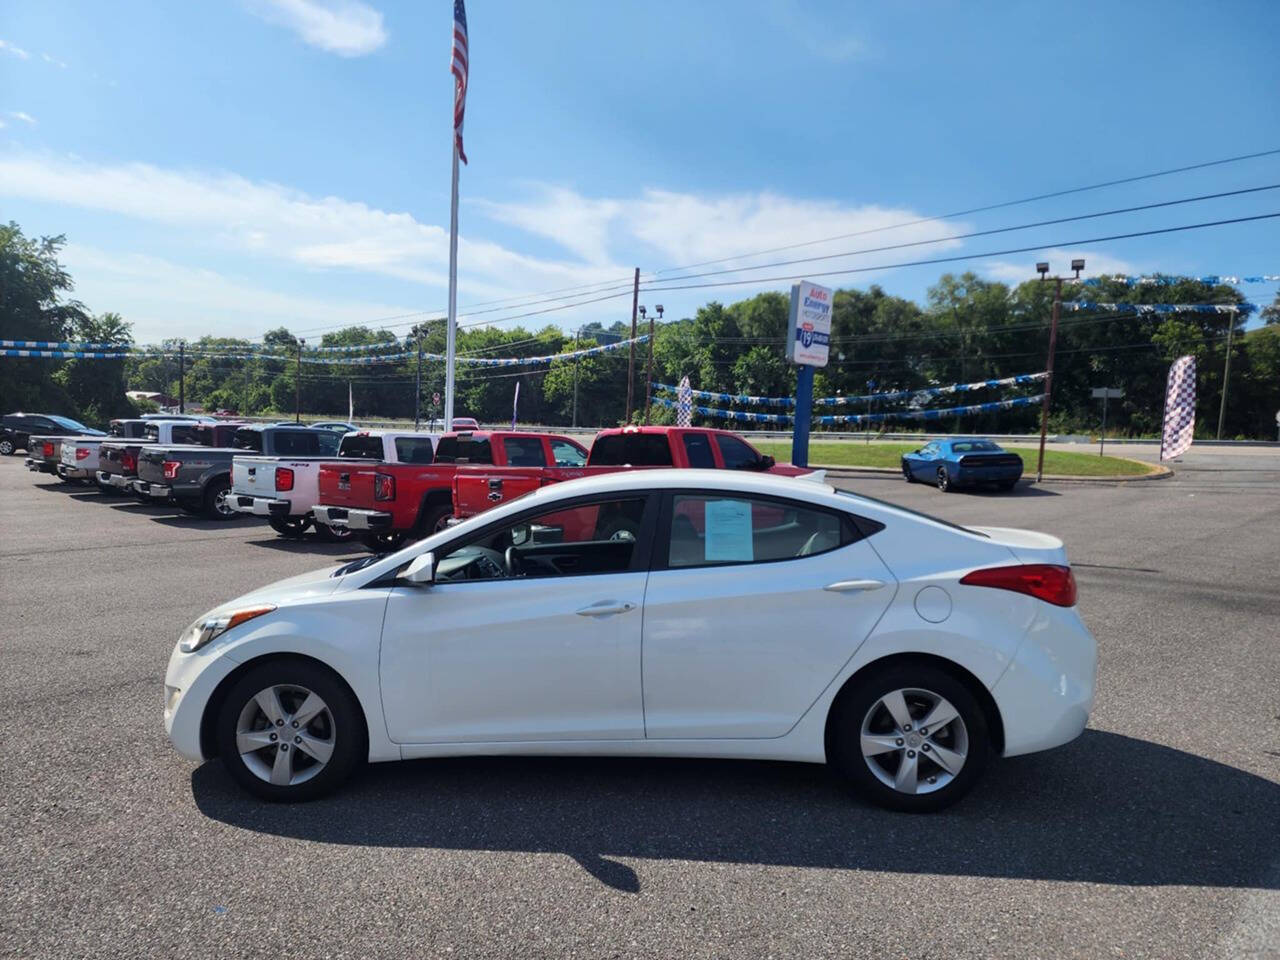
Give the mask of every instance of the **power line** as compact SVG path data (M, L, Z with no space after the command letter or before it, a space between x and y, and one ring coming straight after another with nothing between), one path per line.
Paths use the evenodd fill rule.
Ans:
M955 262L1039 251L1049 248L1105 242L1174 233L1211 227L1280 218L1280 212L1249 216L1091 238L1050 242L1036 245L970 254L853 268L809 274L804 277L789 275L695 284L645 287L650 292L746 285L759 285L818 277L831 277L916 266Z
M884 246L774 262L748 267L738 267L668 278L659 282L665 283L678 280L683 280L813 262L962 240L1053 225L1099 218L1266 191L1280 189L1280 184L1267 185L1110 210L1015 225Z
M1280 148L1195 164L1022 198L898 223L844 234L817 240L805 241L764 250L657 270L656 274L665 273L721 263L862 236L999 209L1130 183L1279 154Z

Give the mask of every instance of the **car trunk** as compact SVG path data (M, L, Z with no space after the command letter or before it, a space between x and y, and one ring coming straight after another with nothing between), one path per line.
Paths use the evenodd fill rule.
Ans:
M1064 545L1060 539L1044 533L1020 529L993 527L969 527L968 529L989 538L992 542L1007 547L1019 561L1025 564L1053 564L1063 566L1069 565Z

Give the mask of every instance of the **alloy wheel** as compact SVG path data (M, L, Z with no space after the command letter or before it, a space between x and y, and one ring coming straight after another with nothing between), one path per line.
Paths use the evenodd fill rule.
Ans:
M933 793L946 787L961 773L967 760L970 746L968 730L959 712L947 699L936 693L922 688L900 688L887 693L874 702L863 719L860 732L860 746L863 759L871 773L883 784L900 793L915 795Z
M246 703L239 714L236 727L236 747L245 766L258 779L276 786L295 786L311 779L325 769L333 754L335 743L335 723L329 707L318 695L305 687L289 684L280 684L264 688Z
M949 474L946 468L940 467L937 472L937 477L936 482L939 490L946 492L950 489L951 484Z

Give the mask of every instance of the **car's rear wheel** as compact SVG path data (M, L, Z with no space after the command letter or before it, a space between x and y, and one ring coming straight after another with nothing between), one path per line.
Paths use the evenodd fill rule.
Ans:
M348 542L354 539L354 532L348 527L339 527L321 523L317 521L315 525L317 534L323 541L334 543L341 543Z
M945 493L951 491L953 487L949 472L946 467L938 467L936 477L936 484L939 490Z
M990 747L988 725L980 704L965 685L945 670L926 663L901 663L870 673L842 698L833 717L832 736L829 742L829 758L859 793L880 806L907 812L932 812L953 804L972 788L985 767Z
M405 531L385 531L387 532L366 533L360 538L365 547L374 553L387 553L397 551L407 540L409 534Z
M229 521L234 519L240 514L232 508L230 501L231 485L228 478L213 479L207 486L202 497L201 507L204 514L211 519L222 521Z
M427 506L420 518L418 528L419 537L427 537L446 528L447 522L452 516L452 504L438 504L433 506Z
M0 455L7 456L14 455L16 448L14 443L11 439L7 438L0 439Z
M293 538L301 537L311 524L311 518L304 516L288 516L284 517L271 517L267 519L272 529L282 536Z
M247 791L266 800L290 802L314 799L332 791L344 781L367 754L367 734L360 708L344 685L327 668L302 660L285 659L266 662L249 670L229 691L217 718L216 736L220 755L230 775Z

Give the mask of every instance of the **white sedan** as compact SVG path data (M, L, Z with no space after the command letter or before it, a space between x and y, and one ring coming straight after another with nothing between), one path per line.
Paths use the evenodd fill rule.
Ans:
M972 787L992 754L1011 757L1068 743L1084 729L1095 689L1096 643L1075 610L1076 588L1061 541L1041 533L997 528L963 528L817 482L727 471L649 470L619 472L547 487L388 555L282 581L219 607L196 620L178 641L166 673L165 727L178 752L196 762L217 756L243 788L268 800L305 800L333 790L362 762L479 754L729 757L828 763L871 801L900 810L929 812L953 802Z

